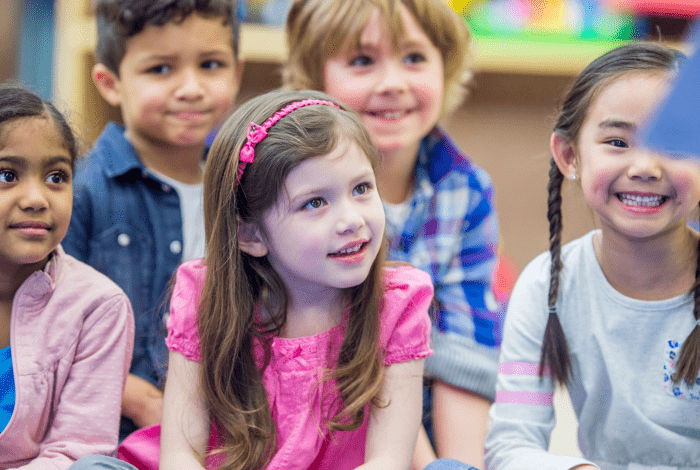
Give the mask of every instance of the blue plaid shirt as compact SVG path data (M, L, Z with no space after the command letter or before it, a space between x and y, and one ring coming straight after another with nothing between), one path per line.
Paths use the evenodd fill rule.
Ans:
M392 223L387 223L387 234L390 242L389 259L408 262L431 275L435 288L435 295L438 305L434 322L433 347L435 354L426 360L426 372L443 381L494 400L495 392L495 381L497 370L497 350L501 340L501 314L492 291L493 277L497 261L498 227L493 198L493 189L489 175L464 156L443 132L436 128L421 143L416 167L414 191L409 201L410 213L402 228L392 227Z

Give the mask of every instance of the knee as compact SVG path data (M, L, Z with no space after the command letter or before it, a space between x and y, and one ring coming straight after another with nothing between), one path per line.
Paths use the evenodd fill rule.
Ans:
M82 458L75 462L68 470L136 470L136 468L129 464L112 457L100 455L90 455Z
M476 468L453 459L442 458L434 461L425 467L424 466L424 470L478 470Z

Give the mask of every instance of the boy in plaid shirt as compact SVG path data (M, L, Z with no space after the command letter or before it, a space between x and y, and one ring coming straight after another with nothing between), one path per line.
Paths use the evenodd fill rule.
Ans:
M452 457L483 468L483 446L490 404L494 400L501 318L492 287L497 258L498 229L490 177L466 157L437 126L438 121L462 102L467 76L466 61L469 36L465 21L441 0L297 0L292 3L286 28L290 54L284 72L286 86L322 90L359 112L381 154L382 164L377 176L385 206L391 259L405 261L431 274L438 303L433 334L434 355L426 361L426 376L433 380L432 401L428 392L426 403L434 419L424 421L429 430L432 423L440 457ZM435 457L424 433L419 441L413 467L420 468Z

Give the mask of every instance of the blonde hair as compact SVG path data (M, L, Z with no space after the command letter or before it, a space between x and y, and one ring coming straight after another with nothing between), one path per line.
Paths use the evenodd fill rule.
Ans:
M403 34L403 24L400 18L398 5L404 5L436 48L440 51L444 67L444 94L441 117L453 110L463 101L466 94L466 86L471 76L468 69L468 51L470 36L466 21L448 6L445 0L294 0L287 17L286 30L289 54L283 70L283 82L287 88L324 90L324 65L328 59L339 53L348 40L358 43L363 30L375 8L379 10L392 32L392 40L396 43Z
M320 92L301 92L277 90L255 98L242 105L226 122L220 130L209 153L204 176L204 195L205 229L208 249L206 276L197 318L201 349L201 377L206 406L221 436L224 445L215 452L227 455L223 469L232 470L256 469L266 466L276 450L276 432L262 378L252 350L257 342L263 346L265 368L271 357L270 340L285 326L288 295L281 279L265 257L253 257L240 250L237 232L242 222L262 227L263 214L276 203L288 174L305 160L330 153L343 140L353 143L366 154L376 170L378 155L367 131L356 114L339 104L341 109L322 105L302 107L286 115L270 128L266 137L255 146L255 162L247 164L238 183L239 157L250 121L261 124L287 104L306 99L335 100ZM364 282L346 290L349 306L348 321L336 368L325 373L324 380L336 380L341 405L335 416L324 417L330 430L353 430L360 427L365 417L365 406L369 403L380 406L379 394L384 376L383 354L379 345L379 315L384 292L382 269L387 246L385 240ZM270 312L270 321L261 322L254 314L257 305Z

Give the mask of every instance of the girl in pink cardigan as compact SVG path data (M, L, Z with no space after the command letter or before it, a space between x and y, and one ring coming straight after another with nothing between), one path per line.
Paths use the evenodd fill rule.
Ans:
M67 469L77 458L92 454L110 454L116 448L121 396L133 348L133 317L127 297L113 282L90 267L65 254L59 244L67 231L71 215L73 168L77 153L76 139L62 115L48 102L21 88L0 85L0 468L43 469Z

